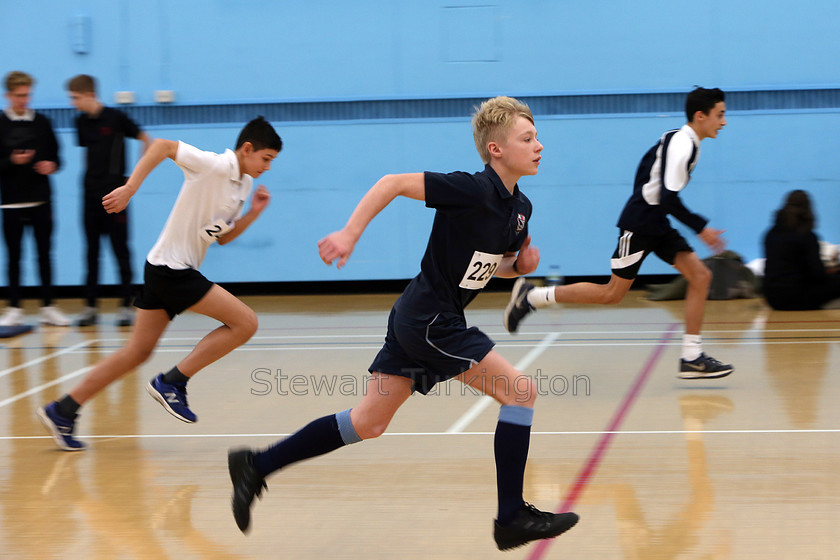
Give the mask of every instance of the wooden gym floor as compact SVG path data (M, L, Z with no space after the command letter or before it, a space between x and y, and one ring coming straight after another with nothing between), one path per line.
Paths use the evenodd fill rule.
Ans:
M579 525L562 537L503 553L496 551L491 534L496 503L492 441L498 406L455 383L441 385L435 395L411 397L395 418L386 435L289 468L268 479L269 491L255 504L251 534L242 536L230 515L226 452L231 446L265 446L317 417L354 406L363 388L367 367L380 346L393 295L243 298L260 314L260 330L250 342L199 374L190 385L190 403L200 422L188 426L172 418L144 392L150 377L176 363L215 322L192 313L175 319L153 359L92 400L83 410L77 433L91 445L84 453L59 452L34 416L34 409L70 389L90 365L120 346L128 330L113 328L113 309L97 328L44 328L0 344L0 557L20 559L207 559L226 558L365 559L674 559L835 558L840 547L840 406L840 311L772 312L759 300L708 302L704 334L705 348L713 356L736 365L735 374L722 380L683 381L676 378L682 330L682 302L650 302L634 291L620 307L568 306L539 311L515 337L503 332L500 315L508 294L483 293L468 311L468 319L496 339L498 350L522 370L536 377L540 386L525 484L526 499L544 509L571 509L582 516ZM59 302L69 312L80 311L75 301Z

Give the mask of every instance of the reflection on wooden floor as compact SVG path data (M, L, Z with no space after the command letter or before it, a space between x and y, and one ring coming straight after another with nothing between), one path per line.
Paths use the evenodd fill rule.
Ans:
M387 435L287 469L268 480L269 491L255 507L252 534L240 535L230 514L226 451L234 445L266 445L316 417L355 405L369 364L379 347L393 295L245 298L260 314L260 330L249 343L199 374L190 386L191 405L200 419L190 426L169 417L142 389L150 377L179 360L214 323L192 314L176 319L153 358L83 408L78 434L91 445L85 453L58 452L34 416L36 407L63 394L92 364L120 346L127 332L105 324L85 329L43 328L0 344L0 557L29 559L200 558L506 558L671 559L835 558L840 545L836 524L840 521L840 390L840 311L772 312L758 300L708 302L704 339L708 353L737 367L732 377L698 383L676 379L683 302L648 302L633 294L617 308L568 306L539 311L515 337L504 333L499 319L507 294L482 294L467 316L497 341L497 349L540 383L525 491L526 499L547 510L568 502L582 517L578 526L557 540L504 553L496 552L491 535L496 493L491 441L498 407L457 384L441 385L433 395L412 397L394 419Z

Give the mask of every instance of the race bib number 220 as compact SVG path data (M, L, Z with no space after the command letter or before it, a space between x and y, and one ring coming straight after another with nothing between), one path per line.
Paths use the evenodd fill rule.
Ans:
M484 288L489 281L494 275L503 257L501 254L490 254L477 251L473 254L464 276L458 286L465 289L476 290Z

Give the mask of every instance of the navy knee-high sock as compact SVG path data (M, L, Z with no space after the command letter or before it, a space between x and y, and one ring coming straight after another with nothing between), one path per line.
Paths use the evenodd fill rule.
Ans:
M292 463L328 453L345 445L361 441L350 421L349 410L326 416L313 421L295 433L260 452L255 452L253 458L253 464L258 474L264 477Z
M500 410L494 441L494 447L497 476L498 502L498 511L497 522L501 525L505 525L513 521L524 502L523 493L524 473L528 455L533 409L525 407L512 405L503 405Z

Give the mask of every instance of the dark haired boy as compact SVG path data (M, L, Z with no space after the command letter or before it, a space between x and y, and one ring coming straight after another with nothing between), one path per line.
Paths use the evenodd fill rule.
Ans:
M70 451L82 450L86 446L73 435L78 408L111 383L147 360L171 320L188 309L224 323L204 337L186 357L168 372L159 374L148 383L147 390L170 414L185 422L194 423L198 417L188 408L186 382L200 370L246 342L258 328L255 312L223 288L205 278L198 270L211 243L227 244L237 237L256 219L269 203L270 195L265 186L259 185L251 197L250 210L243 215L244 204L252 188L252 180L268 170L282 148L282 141L268 121L259 116L247 124L239 135L235 151L227 150L222 154L204 151L182 142L156 138L138 162L127 182L104 197L103 206L110 214L123 211L148 174L165 159L172 159L184 172L185 180L160 237L147 256L142 292L133 303L138 309L134 326L128 341L123 348L98 363L75 388L62 398L36 411L60 448Z
M70 79L67 84L68 94L74 107L80 112L75 119L78 145L86 149L86 165L83 183L83 223L87 247L86 256L86 306L76 321L77 326L90 326L98 322L97 303L99 292L99 268L100 240L102 236L108 236L118 265L121 288L121 305L117 314L117 325L130 326L133 320L133 314L130 308L132 279L131 260L128 239L129 226L127 209L121 212L109 213L103 208L102 197L126 182L125 138L133 138L143 142L143 151L148 149L151 139L125 112L103 105L96 93L96 80L91 76L82 73Z
M680 200L679 192L686 187L699 157L701 140L715 137L725 125L725 93L719 89L696 88L687 95L685 107L687 123L679 129L666 132L644 156L637 169L633 193L621 213L617 225L620 230L618 244L611 260L612 276L607 284L582 283L539 288L520 278L514 285L510 300L504 313L504 325L509 332L516 332L522 320L534 310L559 302L611 304L618 304L630 289L644 259L652 252L679 271L686 279L685 330L679 376L684 379L707 379L728 376L734 369L732 365L722 363L703 352L700 330L712 274L682 236L670 224L668 214L695 231L700 239L717 253L723 250L725 242L721 235L724 231L709 228L707 219L688 210Z

